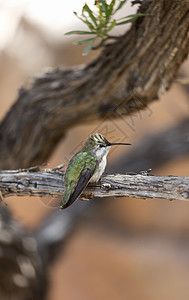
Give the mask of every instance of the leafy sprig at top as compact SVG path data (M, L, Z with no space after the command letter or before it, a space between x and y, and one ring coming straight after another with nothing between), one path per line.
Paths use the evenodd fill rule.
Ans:
M87 44L84 50L83 55L87 55L92 48L94 44L97 39L106 39L110 38L109 33L115 26L124 25L122 24L130 23L134 22L137 18L145 14L138 14L128 15L122 18L115 19L115 15L123 6L128 0L119 1L113 0L110 1L106 0L99 0L94 3L97 9L95 12L85 3L82 9L80 17L77 12L74 12L77 18L79 18L82 22L86 24L89 29L85 31L79 30L75 30L67 32L66 35L76 34L83 35L91 35L91 37L74 42L75 45Z

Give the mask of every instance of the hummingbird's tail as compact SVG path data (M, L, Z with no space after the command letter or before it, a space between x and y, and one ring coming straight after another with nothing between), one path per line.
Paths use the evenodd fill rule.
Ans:
M75 184L72 180L72 182L70 182L69 186L65 186L65 191L60 205L60 209L64 209L71 205L77 198L79 195L75 193Z
M61 203L60 204L60 208L62 209L66 208L70 205L69 201L71 194L72 193L68 190L66 190L62 199Z

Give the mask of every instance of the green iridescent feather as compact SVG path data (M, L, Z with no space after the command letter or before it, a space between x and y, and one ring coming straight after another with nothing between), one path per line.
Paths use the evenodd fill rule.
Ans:
M65 206L65 204L69 201L71 196L75 190L76 187L82 173L86 168L90 170L92 175L94 173L96 166L97 162L97 158L93 155L90 155L86 152L81 151L77 153L76 153L70 161L67 168L65 175L65 191L61 204L61 206Z

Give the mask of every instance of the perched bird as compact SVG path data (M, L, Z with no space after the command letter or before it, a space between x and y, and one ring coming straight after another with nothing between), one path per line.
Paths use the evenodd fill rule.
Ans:
M90 136L87 140L82 149L74 155L70 161L66 170L64 179L65 183L65 190L63 198L60 207L62 209L66 208L72 204L78 198L85 188L89 182L98 182L100 178L103 173L107 163L106 158L111 146L116 145L132 145L127 143L110 143L101 133L97 133Z

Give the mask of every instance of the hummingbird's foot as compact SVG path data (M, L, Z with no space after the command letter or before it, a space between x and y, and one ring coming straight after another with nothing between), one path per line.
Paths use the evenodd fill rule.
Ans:
M111 188L111 184L109 183L102 183L101 188L104 190L110 190Z

